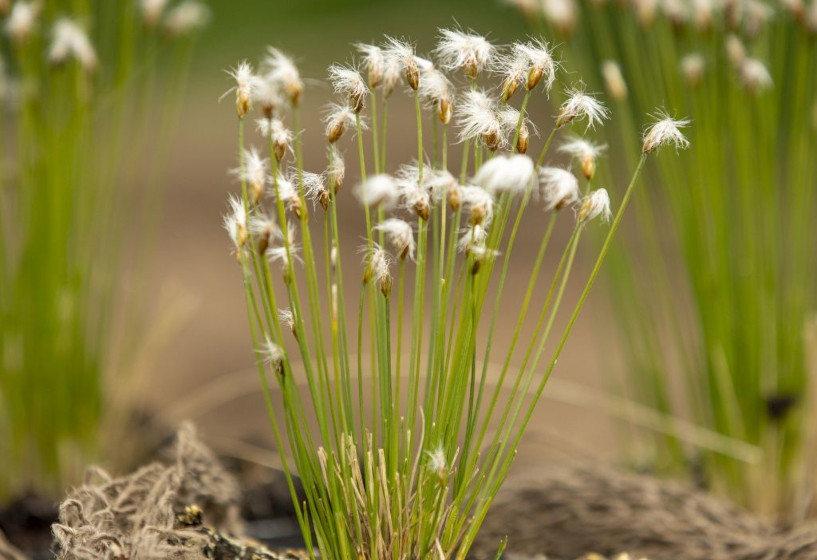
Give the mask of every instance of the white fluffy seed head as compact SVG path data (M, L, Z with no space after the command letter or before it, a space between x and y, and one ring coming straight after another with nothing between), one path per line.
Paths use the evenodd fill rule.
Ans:
M493 45L489 43L485 37L472 33L468 33L454 29L439 29L440 36L435 53L442 67L447 71L462 70L471 80L475 79L491 63L496 51Z
M525 86L528 91L532 90L541 82L545 88L546 92L550 92L554 83L558 64L553 58L552 51L548 43L537 39L533 39L527 42L514 44L513 51L515 57L520 57L526 61Z
M331 195L326 183L326 178L324 174L302 171L302 180L305 197L313 202L313 208L316 203L320 204L324 211L328 210Z
M333 64L328 69L330 81L332 84L335 92L348 98L349 107L356 113L360 113L364 108L369 89L359 70L356 68Z
M691 53L683 57L680 62L681 72L685 80L690 87L693 88L697 87L702 81L705 69L705 59L700 53Z
M584 118L587 124L586 129L593 128L596 124L600 124L605 119L609 118L611 112L602 103L593 97L587 94L580 87L567 90L566 94L568 98L562 105L556 119L556 127L561 128L577 118Z
M385 56L382 49L379 46L368 44L359 43L354 46L362 56L362 61L367 71L368 86L373 89L377 88L383 81L385 72Z
M622 101L626 99L628 94L628 89L622 74L621 69L618 63L612 60L607 60L603 62L601 70L607 91L614 100L618 101Z
M418 90L420 75L420 67L427 67L426 61L421 59L415 55L415 49L409 42L391 37L386 37L386 45L384 51L387 60L394 64L404 73L407 84L414 91Z
M303 83L298 70L292 59L274 47L268 47L267 54L264 63L267 75L270 79L277 83L287 96L290 102L293 106L297 106L303 89Z
M426 450L425 452L427 456L427 468L429 472L435 476L441 485L445 484L449 473L449 468L444 449L442 446L439 446L433 450Z
M580 194L578 182L575 176L570 172L564 169L553 167L545 167L540 169L539 173L539 177L542 193L545 203L545 210L560 210L565 207L575 204L579 199Z
M559 147L559 151L568 155L579 163L583 174L587 180L592 180L595 175L597 159L606 150L606 145L597 145L579 137L573 137Z
M430 194L433 201L440 202L448 195L450 191L458 186L458 181L448 170L439 169L424 170L423 186Z
M644 134L643 139L642 151L646 154L652 153L665 145L674 145L676 149L684 149L689 146L689 142L680 129L689 125L690 121L685 119L679 120L673 119L665 111L659 111L654 117L658 120L648 128Z
M396 181L404 207L408 210L413 211L422 219L427 220L430 214L430 196L424 185L420 185L419 180L420 173L418 165L402 165L398 170L396 176Z
M463 207L469 214L470 221L472 225L482 225L487 226L490 222L493 216L493 210L494 200L492 194L480 187L467 185L459 188L460 201Z
M256 211L250 216L248 229L258 246L258 253L262 255L265 254L270 245L275 241L282 239L282 235L280 230L277 225L269 215L262 211Z
M377 284L384 297L389 297L392 283L389 269L390 265L389 257L386 253L377 243L366 249L366 256L364 260L364 271L363 280L364 284L373 281Z
M92 72L97 69L98 61L96 52L86 32L73 20L66 18L60 18L53 26L53 39L49 49L48 59L53 64L62 64L70 57L75 58L86 72Z
M451 121L453 98L453 86L446 76L438 70L434 69L430 69L422 73L418 88L418 93L427 108L436 110L439 119L443 124L447 124Z
M229 236L237 253L245 246L248 238L247 221L247 217L242 199L234 195L230 195L228 199L228 211L223 217L223 225Z
M387 209L393 207L399 200L400 194L400 190L396 181L391 175L385 174L379 174L368 177L366 181L359 183L355 189L355 193L358 198L364 205L380 207Z
M612 216L610 208L610 201L607 189L601 188L594 191L583 199L578 211L577 216L579 223L583 224L599 216L604 223L609 222Z
M462 253L468 254L480 248L484 249L488 234L488 231L481 225L475 224L462 230L457 245L458 251Z
M285 354L283 348L272 341L267 334L263 343L258 351L261 356L263 363L272 368L274 372L280 375L283 373L283 362L285 358Z
M741 82L745 89L752 93L763 91L772 88L773 82L771 75L765 65L759 60L752 58L745 58L739 68Z
M31 1L18 0L13 5L5 25L6 31L12 39L18 42L24 42L33 32L43 5L39 0Z
M740 38L734 34L730 34L726 39L725 46L728 58L735 67L739 69L747 57L746 50Z
M345 177L345 162L342 155L335 145L331 144L329 150L329 162L327 170L328 185L332 192L336 194L339 190Z
M651 27L655 20L655 18L658 8L659 0L633 0L638 20L642 27L646 28Z
M375 230L383 232L400 260L405 260L407 257L414 261L415 243L412 226L407 222L403 220L395 218L389 218L378 224L374 227Z
M479 140L490 150L495 151L504 145L504 137L496 102L482 90L473 89L466 92L462 101L458 103L457 108L458 124L460 128L460 139L464 141L475 139Z
M284 124L280 119L272 118L263 118L256 121L258 133L262 136L270 140L273 146L273 151L276 159L279 163L287 151L291 148L291 144L293 139L293 134Z
M261 157L257 150L254 147L249 149L245 149L243 153L243 164L231 172L242 182L246 182L250 196L251 204L255 205L259 203L266 187L268 179L269 160Z
M521 86L527 84L527 76L529 72L529 58L525 52L523 43L514 43L509 54L497 57L494 64L493 71L503 77L501 87L501 95L503 102L507 102L517 90Z
M254 73L253 69L250 63L246 61L241 61L237 66L228 71L229 76L234 79L236 85L232 88L225 92L225 96L234 90L236 93L236 112L238 117L242 119L249 113L255 92L259 85L259 79Z
M164 28L170 36L182 36L193 32L206 26L210 19L210 11L208 7L202 3L196 0L184 0L168 12L164 22Z
M571 35L577 22L578 16L575 0L542 0L541 5L542 12L545 18L561 33L565 35Z
M140 8L144 22L147 27L154 27L160 19L169 1L170 0L139 0Z
M327 113L324 120L326 126L325 129L326 138L330 144L334 144L344 133L347 127L355 127L357 122L358 117L355 112L346 105L336 104L334 103L329 105Z
M533 187L536 179L535 166L533 160L527 156L520 154L513 155L500 155L493 158L482 165L472 180L474 184L482 187L489 192L495 195L500 192L522 193Z

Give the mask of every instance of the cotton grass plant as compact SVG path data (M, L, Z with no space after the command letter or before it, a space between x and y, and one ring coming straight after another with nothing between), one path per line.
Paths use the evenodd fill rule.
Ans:
M566 60L580 70L590 86L608 90L615 119L603 132L614 159L625 163L612 171L624 175L638 163L622 147L656 103L663 102L689 116L695 124L691 139L699 149L662 161L653 176L662 188L643 190L637 200L637 218L610 266L626 330L628 394L668 417L684 416L736 443L718 454L684 445L674 435L643 438L632 461L651 470L689 473L697 480L757 512L789 523L817 514L817 488L814 481L815 378L807 363L804 330L817 308L817 254L814 250L817 173L814 151L817 141L817 4L814 0L628 1L541 0L516 2L539 28L563 39ZM737 453L738 446L752 445L759 453Z
M86 464L98 459L105 421L109 429L126 404L114 401L107 375L114 372L117 387L131 387L124 379L137 339L133 328L120 338L122 322L133 327L145 317L120 312L128 304L119 298L124 264L140 269L158 213L158 185L173 116L178 108L192 44L192 34L207 18L205 6L189 0L171 3L159 0L58 2L17 0L0 4L0 305L0 497L31 489L55 496L79 477ZM131 274L128 284L134 292L139 287ZM123 343L117 357L112 350L116 342ZM158 106L155 101L160 90L166 95ZM146 159L148 145L158 148Z
M231 195L224 223L242 272L252 339L275 438L309 554L326 558L464 558L514 458L520 440L602 264L649 155L664 144L688 145L679 128L686 123L664 118L648 129L642 140L640 162L613 214L607 190L598 186L590 162L581 181L569 171L545 165L554 137L570 128L586 131L602 125L610 113L602 102L577 88L559 109L544 142L536 142L526 109L532 98L544 103L560 69L546 42L530 41L502 50L479 35L443 29L433 62L416 54L412 43L387 37L382 45L357 45L363 59L351 65L331 65L328 76L338 97L326 114L325 146L327 169L316 175L304 170L300 129L300 98L304 83L291 61L273 48L256 73L246 61L232 69L237 112L240 194ZM503 306L503 292L523 215L533 213L543 222L535 261L509 348L491 345ZM418 157L411 163L387 165L389 102L400 88L414 100ZM365 228L361 265L342 263L341 224L354 217L338 214L337 199L350 191L360 200ZM613 220L587 279L572 274L584 231ZM554 270L543 270L557 220L570 223L570 234ZM360 181L348 189L341 145L349 141L356 148ZM244 139L255 112L268 148L264 157ZM578 300L567 304L566 286L579 281L584 287ZM502 365L498 378L489 380L488 363L497 354ZM302 482L306 501L299 502L292 479L296 472ZM516 89L525 93L519 110L509 103ZM462 144L460 162L449 162L452 145ZM350 302L348 285L358 285L357 298ZM275 407L272 389L280 391L283 405ZM487 344L477 344L478 330L487 335ZM521 367L511 367L514 356L521 357ZM558 321L564 303L570 314ZM525 155L537 143L536 158ZM628 143L636 150L637 134Z

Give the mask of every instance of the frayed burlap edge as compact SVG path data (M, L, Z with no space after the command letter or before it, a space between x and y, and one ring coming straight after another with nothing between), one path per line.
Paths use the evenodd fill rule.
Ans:
M168 465L156 463L144 467L126 476L113 478L100 468L89 468L84 484L70 492L59 508L59 522L53 525L58 560L153 560L157 559L204 560L209 538L205 533L179 524L177 517L188 506L195 504L204 512L204 520L217 531L238 536L242 531L239 515L239 485L221 466L212 452L199 441L192 424L186 424L179 430L175 448L175 461Z

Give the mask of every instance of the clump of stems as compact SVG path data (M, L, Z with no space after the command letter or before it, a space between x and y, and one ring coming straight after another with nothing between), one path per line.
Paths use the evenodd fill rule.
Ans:
M538 148L538 159L502 151L517 146L530 97L538 93L544 101L552 83L552 59L541 41L515 49L525 99L510 119L502 116L510 107L506 75L494 80L488 72L497 49L478 36L445 30L440 47L450 79L405 41L387 38L383 46L360 45L366 61L359 67L331 66L330 76L341 99L331 106L326 128L327 182L316 185L303 168L301 138L294 136L292 150L277 151L270 137L267 164L270 168L264 196L256 200L247 178L246 113L237 96L240 194L233 198L225 222L243 277L251 333L273 430L309 552L324 558L465 558L486 513L511 466L521 438L593 284L650 153L646 139L660 138L659 145L681 137L679 122L664 118L646 135L639 163L613 216L607 191L597 186L591 173L581 183L571 172L543 165L555 135L577 123L593 126L609 116L603 104L582 91ZM521 221L528 214L543 215L538 251L510 346L496 350L492 344ZM417 151L416 161L390 168L386 164L387 102L399 80L416 103ZM362 202L365 227L362 267L341 263L340 224L351 217L338 215L337 197L352 190ZM596 222L613 220L587 279L572 275L583 232ZM355 189L343 190L339 146L355 134L360 178ZM571 232L552 271L544 268L557 218ZM300 121L298 104L284 100L263 118L288 120L296 131ZM463 150L456 177L449 170L450 125L458 127ZM497 381L488 379L488 365L496 351L502 364ZM577 282L584 286L578 299L567 305L566 287ZM298 502L291 479L296 472L303 484L306 502ZM282 407L273 406L272 383L282 393ZM349 283L358 284L358 301L348 302ZM279 79L261 74L257 80L272 79L272 87L284 87ZM366 115L373 142L363 142ZM558 321L563 304L568 306L567 322ZM515 354L522 356L522 367L510 367ZM467 95L455 90L461 78ZM477 344L478 335L488 336L486 345ZM529 314L536 328L524 328ZM246 226L260 220L266 227Z

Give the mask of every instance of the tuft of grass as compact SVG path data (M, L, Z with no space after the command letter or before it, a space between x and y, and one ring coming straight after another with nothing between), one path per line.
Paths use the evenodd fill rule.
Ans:
M0 312L0 486L0 497L30 489L57 496L66 485L78 481L84 466L97 458L105 420L112 411L107 375L123 376L134 339L132 330L121 341L113 303L128 304L120 299L123 265L142 266L158 216L158 182L165 159L174 115L179 105L195 29L206 20L207 11L197 2L82 1L68 2L17 0L0 16L3 30L0 40ZM144 317L130 312L127 323L136 330ZM118 359L111 350L115 343L122 343ZM160 105L155 102L160 91L164 96Z
M340 102L331 104L326 117L327 169L318 175L303 168L300 129L299 102L304 85L294 64L280 51L271 48L258 73L245 61L232 69L238 126L240 194L231 195L225 223L242 276L257 365L277 446L309 554L326 558L465 558L496 493L509 472L521 438L600 269L648 157L662 145L688 143L679 129L686 123L662 116L643 136L638 164L613 216L607 191L595 185L595 165L585 161L582 181L567 170L544 165L558 132L582 122L587 130L609 118L609 109L579 86L572 87L543 142L534 141L526 107L533 96L543 99L553 86L558 67L546 42L530 40L501 51L476 34L444 29L433 62L418 56L410 43L387 37L383 45L360 45L360 66L330 66L330 79ZM510 347L493 347L499 315L509 313L502 300L522 217L535 212L541 224L539 248L521 308L510 311L517 319ZM339 147L353 134L361 180L353 190L362 204L361 223L365 224L362 268L343 264L337 203L347 168ZM418 159L408 165L388 165L390 101L400 87L414 100ZM613 220L586 280L575 279L574 264L584 231L596 222ZM557 220L566 223L568 236L553 271L545 265ZM256 107L260 133L268 144L268 158L247 144L245 129ZM497 351L503 359L498 383L486 382L488 363ZM569 284L583 285L581 295L560 315ZM291 479L297 471L307 499L299 503ZM450 146L458 140L463 145L460 162L449 162ZM508 102L517 90L524 96L518 110ZM282 406L273 405L272 384L282 395ZM357 284L356 301L349 301L350 285ZM523 154L537 142L537 158ZM626 142L636 152L637 133ZM521 367L510 369L515 356L523 361Z
M817 169L813 154L817 139L817 2L762 2L751 0L720 2L615 3L569 0L570 18L556 18L547 9L525 8L535 28L555 31L565 42L566 61L580 69L592 87L606 88L614 99L614 124L604 130L615 160L626 163L613 172L624 173L637 162L618 147L643 125L643 114L661 101L684 112L695 124L691 139L698 148L675 159L663 159L651 175L663 188L644 191L636 199L637 218L617 249L610 269L625 331L627 390L636 400L665 414L691 417L698 425L762 449L763 459L757 464L685 446L673 437L639 437L645 453L630 459L656 471L684 473L754 511L788 524L817 514L817 488L813 473L814 377L807 367L804 329L817 307L817 255L814 251ZM682 384L672 382L680 371Z

